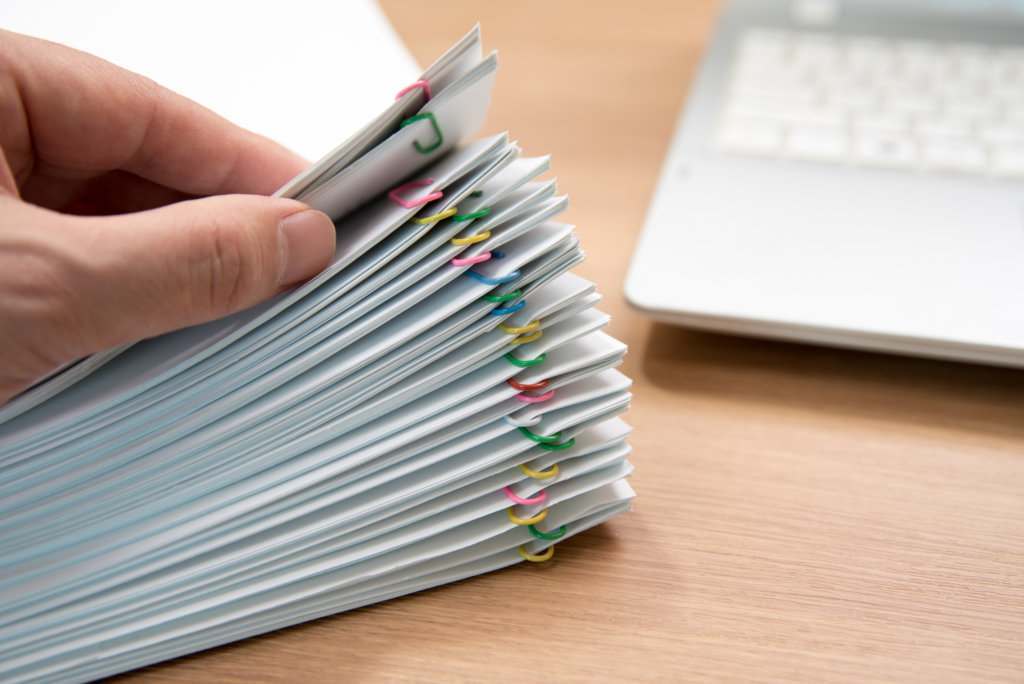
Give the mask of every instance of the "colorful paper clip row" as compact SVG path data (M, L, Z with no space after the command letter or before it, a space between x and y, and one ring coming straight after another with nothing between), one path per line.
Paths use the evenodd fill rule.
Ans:
M531 517L525 518L519 517L514 510L514 506L507 509L507 517L514 525L526 526L532 536L539 540L546 541L555 541L566 535L567 528L564 524L556 530L548 531L540 530L537 525L545 520L549 513L549 509L545 509ZM527 498L517 495L509 486L505 486L502 491L514 504L527 505L533 505L544 503L547 499L547 493L543 490L533 497ZM526 560L533 562L544 562L553 558L554 544L540 554L532 554L522 545L518 547L519 554Z

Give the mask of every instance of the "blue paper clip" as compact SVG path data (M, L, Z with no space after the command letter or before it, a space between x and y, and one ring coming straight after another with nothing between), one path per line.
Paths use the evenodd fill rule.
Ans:
M496 278L491 278L483 275L473 270L466 270L465 274L484 284L495 286L508 283L520 278L520 272L517 270L510 273L508 275Z
M515 313L521 310L526 304L525 300L520 300L520 301L510 306L492 309L491 314L494 315L502 315Z

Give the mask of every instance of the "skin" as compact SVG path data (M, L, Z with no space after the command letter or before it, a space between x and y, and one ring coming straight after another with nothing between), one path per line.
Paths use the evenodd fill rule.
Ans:
M0 405L59 365L103 349L220 317L254 304L322 270L334 253L334 229L328 218L296 201L266 197L308 164L278 144L229 123L212 112L136 74L67 47L0 30L0 396Z

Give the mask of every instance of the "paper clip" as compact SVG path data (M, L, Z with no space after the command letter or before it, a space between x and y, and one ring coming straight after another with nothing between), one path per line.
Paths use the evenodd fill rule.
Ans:
M541 444L548 443L557 443L561 438L561 432L559 432L549 436L539 435L524 427L519 427L519 432L533 441Z
M541 489L534 497L526 498L520 496L508 486L504 486L502 490L506 496L516 504L527 505L534 505L544 503L547 498L547 492Z
M484 207L480 209L470 213L455 216L452 221L462 222L485 217L490 213L491 209L488 207Z
M478 198L482 196L483 194L484 193L480 190L476 190L472 192L471 192L469 196L471 198Z
M433 96L430 92L430 82L422 79L418 81L414 81L397 92L394 97L396 99L401 99L401 96L407 93L418 89L423 91L423 94L426 95L428 100Z
M550 451L561 451L573 447L575 444L575 438L571 438L565 442L557 443L542 443L538 445L544 449Z
M539 563L548 561L554 556L554 545L550 546L541 554L533 554L526 550L522 545L516 548L520 556L525 560L530 562Z
M506 381L511 387L521 391L533 391L545 389L549 384L549 380L545 379L535 383L521 383L512 378L511 378Z
M486 240L491 237L491 231L484 231L483 233L461 238L452 238L450 242L454 245L461 246L466 246L478 243Z
M430 85L428 81L422 79L414 82L401 89L395 96L396 101L406 94L417 89L421 89L428 101L432 98L432 94Z
M545 362L547 357L545 352L532 359L520 359L511 353L506 353L504 357L507 361L516 366L522 368L534 367Z
M420 218L414 218L411 220L415 223L423 225L431 225L454 215L457 211L457 207L453 207L433 215Z
M439 199L443 197L443 192L439 191L435 191L414 200L406 200L400 195L404 192L411 189L429 186L434 182L431 178L410 181L395 188L388 192L388 197L395 203L407 209L417 208L435 200Z
M517 427L532 427L541 422L542 416L538 415L528 419L517 418L511 415L504 416L504 420L510 425Z
M556 477L559 473L559 466L555 464L545 471L537 471L530 468L524 464L520 464L519 469L528 477L535 479L544 480Z
M486 295L482 298L488 302L497 303L501 303L518 299L522 296L522 290L517 289L510 292L502 294L492 294Z
M429 145L424 146L418 141L414 140L413 144L416 150L422 154L427 154L439 148L443 143L443 135L433 112L427 112L425 113L417 114L401 122L400 129L419 121L424 120L429 120L436 136L436 140Z
M557 530L549 532L545 532L537 529L535 525L529 525L528 528L531 534L538 539L548 541L557 540L564 536L567 530L567 526L563 525Z
M488 277L471 270L467 270L465 274L484 284L491 285L502 285L514 281L520 277L520 273L518 270L510 273L508 275L494 278Z
M540 321L535 320L524 326L510 326L506 324L499 324L499 329L508 334L518 335L520 334L536 332L540 326Z
M540 403L554 397L556 391L552 389L544 393L536 396L529 394L516 394L515 397L524 403Z
M524 308L526 304L526 300L522 300L510 306L494 308L491 313L493 315L503 315L515 313Z
M548 509L543 510L539 513L529 518L520 518L513 513L513 508L507 508L507 514L510 521L511 522L516 525L525 526L535 524L544 520L548 514Z
M464 266L469 266L479 264L488 261L492 258L492 254L489 252L485 252L485 253L471 257L459 258L453 258L450 263L453 266L459 267Z
M543 330L539 330L529 335L524 337L518 337L512 340L509 344L518 345L528 344L538 340L543 336Z

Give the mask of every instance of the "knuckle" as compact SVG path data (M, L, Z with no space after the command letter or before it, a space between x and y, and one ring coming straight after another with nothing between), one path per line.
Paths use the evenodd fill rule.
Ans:
M262 267L261 249L258 242L251 231L219 220L192 228L197 234L195 256L190 265L190 290L194 298L194 312L197 317L221 316L234 311L248 304L258 283L258 275Z

